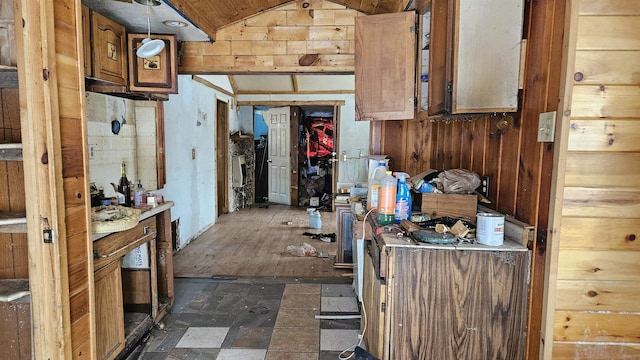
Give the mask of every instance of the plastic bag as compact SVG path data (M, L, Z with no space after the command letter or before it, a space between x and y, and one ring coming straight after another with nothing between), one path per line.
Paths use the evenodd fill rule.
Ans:
M287 253L291 254L295 256L317 256L317 252L316 248L309 244L305 242L302 246L288 245L286 249Z
M467 194L472 193L480 186L481 182L480 177L475 173L471 171L463 169L452 169L450 170L446 170L439 174L438 176L442 184L444 193L461 194Z

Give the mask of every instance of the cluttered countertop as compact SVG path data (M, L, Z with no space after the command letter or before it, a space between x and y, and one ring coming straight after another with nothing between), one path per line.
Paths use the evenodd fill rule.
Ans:
M472 239L468 240L464 240L460 238L453 239L444 243L421 241L416 240L415 231L425 231L429 228L417 225L420 229L413 228L413 230L405 229L404 226L395 224L387 225L381 225L375 220L374 216L367 219L375 231L375 239L380 247L403 247L420 248L450 250L465 250L502 251L528 251L527 247L521 244L520 239L513 238L508 236L504 236L502 244L498 245L489 245L481 244Z
M468 170L456 169L441 171L429 170L413 176L400 172L392 172L388 170L385 160L378 160L377 166L371 170L365 199L359 199L360 206L352 206L352 211L358 216L364 216L373 232L376 244L379 248L388 247L403 247L457 250L526 251L533 238L533 227L518 220L511 216L500 213L488 207L491 201L479 192L481 181L478 175Z
M127 214L127 217L131 219L129 224L124 224L121 228L116 230L117 231L123 231L138 224L139 222L156 215L173 207L174 203L173 201L166 201L155 206L143 205L136 207L126 207L114 205L106 206L101 206L92 208L92 218L101 211L116 209L124 214ZM99 230L97 233L95 228L98 222L92 220L92 224L94 228L94 232L92 235L92 241L95 241L109 235L115 231L109 231ZM102 223L107 223L110 221L102 221Z

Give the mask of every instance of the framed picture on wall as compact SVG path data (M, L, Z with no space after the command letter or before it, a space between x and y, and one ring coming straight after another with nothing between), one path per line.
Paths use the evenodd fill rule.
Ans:
M144 92L174 94L178 93L177 76L177 57L176 40L175 35L151 35L151 39L159 39L165 41L165 47L158 55L146 58L140 58L136 56L136 49L142 44L142 40L146 38L148 34L128 34L129 62L129 90L133 92Z

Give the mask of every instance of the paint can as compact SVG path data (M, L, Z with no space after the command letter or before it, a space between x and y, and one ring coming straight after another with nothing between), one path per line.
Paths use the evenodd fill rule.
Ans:
M504 217L503 215L488 213L477 213L477 220L476 239L478 243L491 246L499 246L503 244L504 238Z

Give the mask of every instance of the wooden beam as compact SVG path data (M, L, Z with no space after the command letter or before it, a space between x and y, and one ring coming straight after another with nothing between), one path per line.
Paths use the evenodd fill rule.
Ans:
M195 82L200 83L206 86L222 93L233 98L235 97L235 95L227 90L215 85L199 76L193 75L192 78Z
M38 359L71 359L71 337L69 291L67 263L65 218L58 213L63 213L64 205L61 158L59 106L56 52L54 2L43 0L14 0L14 23L24 25L15 27L16 35L19 82L26 85L20 87L20 98L25 184L25 195L28 230L29 274L32 308L33 358Z
M270 106L274 107L281 106L345 106L345 100L329 101L265 101L257 100L255 101L238 101L237 104L239 106Z

